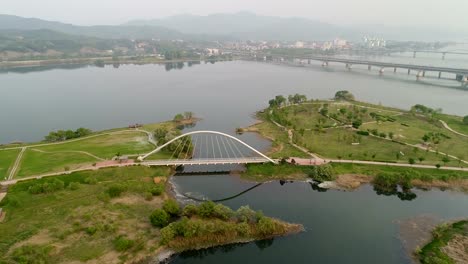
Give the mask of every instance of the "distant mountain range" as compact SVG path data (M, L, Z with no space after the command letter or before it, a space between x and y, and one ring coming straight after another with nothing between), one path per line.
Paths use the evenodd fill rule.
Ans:
M73 35L80 35L92 37L117 39L118 38L134 39L139 38L203 40L275 40L279 41L310 40L331 40L337 37L356 41L367 35L382 37L388 40L409 40L430 41L467 40L468 32L462 32L446 29L399 27L389 27L384 25L342 26L334 25L304 18L286 18L256 15L247 11L233 14L215 14L206 16L186 15L179 15L159 19L145 20L136 20L120 25L110 26L80 26L58 22L42 20L35 18L26 18L9 15L0 15L0 29L31 30L46 29Z

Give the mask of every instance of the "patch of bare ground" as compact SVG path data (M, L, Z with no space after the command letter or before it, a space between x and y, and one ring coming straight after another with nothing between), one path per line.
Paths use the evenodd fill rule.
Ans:
M157 206L162 206L163 201L164 199L160 197L153 197L153 199L149 200L144 199L142 196L131 194L133 195L120 196L122 197L115 198L110 201L114 204L118 203L128 205L141 204L145 204Z
M43 230L38 233L34 235L27 239L17 243L9 249L11 253L13 250L22 246L31 244L36 245L49 244L53 239L47 230Z
M438 180L428 181L424 181L417 179L413 180L412 179L412 184L415 186L426 189L435 188L440 188L457 190L461 191L468 192L468 179L463 179L444 181Z
M367 184L371 182L373 178L374 177L366 175L358 174L341 174L343 175L338 175L336 180L335 181L336 186L340 188L341 189L345 189L352 190L356 189L362 185L363 184Z
M456 234L448 243L443 249L442 247L442 251L446 254L458 264L464 264L468 263L468 236L464 236L459 234Z
M413 261L417 261L416 260L413 253L415 249L423 246L429 242L432 238L431 232L442 220L430 215L422 215L406 219L400 219L396 221L399 227L399 234L398 236L407 255L409 259L410 257Z

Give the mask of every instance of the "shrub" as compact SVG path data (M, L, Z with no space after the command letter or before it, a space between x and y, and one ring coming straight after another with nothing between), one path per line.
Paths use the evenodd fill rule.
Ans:
M85 232L89 235L93 235L97 232L97 228L94 226L89 226L91 227L87 227L85 230Z
M152 195L157 196L161 195L164 191L164 185L160 184L156 184L151 190L152 191L150 191Z
M120 184L113 184L112 187L111 185L107 191L107 192L111 198L117 197L121 195L124 191L125 193L126 187L124 185Z
M80 183L76 182L71 182L68 187L70 190L76 190L80 188Z
M142 195L144 196L145 200L150 201L153 199L153 196L151 192L146 192Z
M468 115L466 116L464 116L463 120L463 124L468 125Z
M222 204L216 204L214 208L213 215L215 217L222 220L227 220L233 217L234 213L230 208Z
M54 249L53 248L52 246L30 245L25 245L15 249L12 254L12 259L17 263L47 263L50 259L49 253Z
M260 234L265 235L269 235L275 232L276 227L275 224L272 219L266 217L262 217L259 221L257 226L260 233Z
M33 185L28 188L28 191L33 194L50 193L64 189L65 185L63 181L57 179L53 179L53 180L42 183L43 184L39 183Z
M214 212L215 204L215 203L211 201L208 201L203 203L199 206L198 211L199 216L207 218L212 217Z
M170 225L161 229L160 233L161 237L161 244L164 245L170 242L175 236L174 230L173 230L171 225Z
M369 136L369 132L367 131L363 131L361 130L356 132L357 134L365 136Z
M248 236L250 233L250 225L248 223L244 222L240 223L239 222L236 226L236 231L237 231L239 235L244 236Z
M84 179L84 183L88 184L93 185L97 184L97 179L93 177L88 177Z
M169 215L167 212L161 209L156 209L150 216L150 221L153 226L163 228L161 227L165 227L168 224L170 216Z
M238 221L241 222L245 222L256 223L258 219L255 217L257 216L255 211L249 208L251 207L247 206L242 206L237 210L235 214Z
M193 216L198 214L198 208L197 206L192 204L189 204L185 206L183 210L182 215L189 217Z
M315 180L320 181L327 181L334 180L335 178L335 174L334 170L332 166L328 164L324 165L318 166L312 166L308 172L308 176Z
M386 138L387 137L386 133L382 132L380 132L379 135L381 138Z
M171 199L170 200L166 200L163 204L163 210L167 212L170 215L174 216L179 215L180 211L180 209L179 205L175 200Z
M131 248L134 244L135 243L134 241L129 239L124 236L119 236L118 238L114 240L114 247L117 251L121 252L126 251Z

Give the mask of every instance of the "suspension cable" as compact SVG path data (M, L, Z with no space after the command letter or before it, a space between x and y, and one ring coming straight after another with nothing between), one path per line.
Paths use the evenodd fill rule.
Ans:
M229 158L229 154L225 143L224 140L223 136L222 138L221 136L221 141L226 152L227 158Z
M222 160L223 158L223 157L219 142L218 137L217 135L215 136L218 147L217 150L219 151L220 157Z

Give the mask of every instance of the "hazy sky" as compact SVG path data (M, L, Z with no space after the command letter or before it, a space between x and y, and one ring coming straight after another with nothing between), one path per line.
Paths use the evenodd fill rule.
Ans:
M121 23L134 19L142 19L157 18L184 13L203 15L222 12L231 13L241 11L248 11L264 15L285 16L299 16L336 24L360 24L364 23L392 25L433 26L457 28L468 28L468 0L330 0L0 0L0 13L62 21L71 23L87 25L94 24L114 24Z

